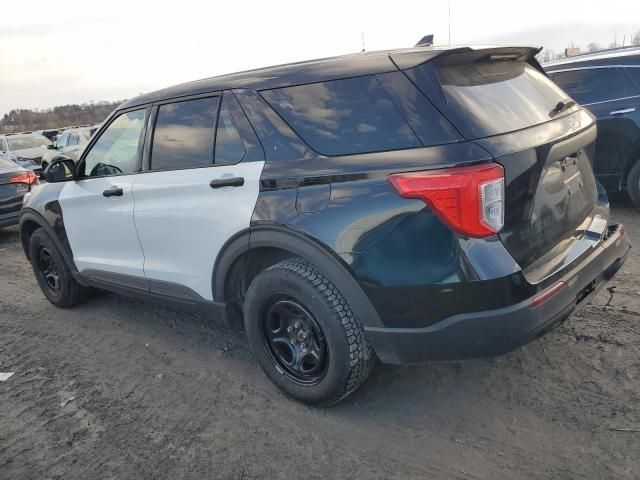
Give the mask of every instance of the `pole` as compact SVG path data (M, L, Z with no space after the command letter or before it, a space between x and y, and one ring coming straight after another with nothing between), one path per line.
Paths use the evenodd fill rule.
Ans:
M448 0L448 44L451 45L451 0Z

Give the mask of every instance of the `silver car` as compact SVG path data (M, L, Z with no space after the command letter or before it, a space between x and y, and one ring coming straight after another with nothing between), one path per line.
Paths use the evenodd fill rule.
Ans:
M95 129L94 127L83 127L79 128L72 128L64 131L58 139L48 149L43 156L41 162L41 167L43 172L52 161L62 157L71 159L76 162L89 141Z
M29 133L31 134L10 134L0 135L0 157L11 161L23 167L32 171L40 176L43 170L40 164L44 155L47 151L48 147L52 146L52 142L47 138L42 135Z

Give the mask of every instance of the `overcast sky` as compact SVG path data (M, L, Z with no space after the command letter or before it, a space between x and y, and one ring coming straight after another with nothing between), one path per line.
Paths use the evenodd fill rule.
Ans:
M47 0L12 1L4 0L0 12L0 116L15 107L42 108L68 103L123 99L185 81L262 66L361 51L363 32L367 51L412 46L425 34L434 33L436 44L448 44L448 0L376 2L339 0L303 1L199 1L187 0L143 3L132 0L89 1L67 0L58 3ZM640 28L640 0L563 0L510 1L502 0L451 0L451 43L531 44L561 50L571 42L583 47L592 40L606 47L617 37L618 42Z

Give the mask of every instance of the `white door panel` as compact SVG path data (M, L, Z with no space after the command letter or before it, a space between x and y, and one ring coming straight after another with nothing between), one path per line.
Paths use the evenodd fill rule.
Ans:
M180 170L151 172L138 175L133 188L135 203L134 217L136 227L144 252L144 273L148 279L166 281L186 286L208 300L212 300L212 275L215 261L221 248L230 237L249 226L259 192L259 182L264 162L249 162L233 165L224 165ZM213 180L231 177L244 177L244 185L239 187L225 187L214 189L208 184Z
M136 276L144 278L142 249L138 238L133 219L133 203L132 188L136 174L123 176L90 178L67 183L62 190L59 199L63 213L63 219L67 235L78 270L94 269ZM103 192L114 187L122 189L122 196L104 197Z

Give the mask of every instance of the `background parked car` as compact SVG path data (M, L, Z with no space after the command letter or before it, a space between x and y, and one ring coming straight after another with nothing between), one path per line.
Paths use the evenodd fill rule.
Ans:
M0 227L12 225L18 223L19 214L22 207L24 196L38 180L33 171L26 169L5 158L0 158Z
M42 135L48 138L49 140L54 141L56 137L60 132L60 130L58 129L47 129L43 130L38 130L34 132L33 133Z
M82 128L74 128L64 131L60 137L56 140L54 144L50 145L42 157L41 164L43 172L51 162L56 159L61 157L65 157L77 162L79 156L82 152L89 141L93 131L93 127L84 127Z
M34 172L39 177L42 173L41 162L43 155L46 151L47 147L52 144L50 140L43 135L30 133L31 134L8 134L0 136L0 157L11 161L25 168Z
M574 100L587 108L597 117L598 133L594 163L594 174L607 191L614 192L626 190L636 206L640 208L640 48L634 47L585 54L548 63L543 65L550 78L570 95Z

